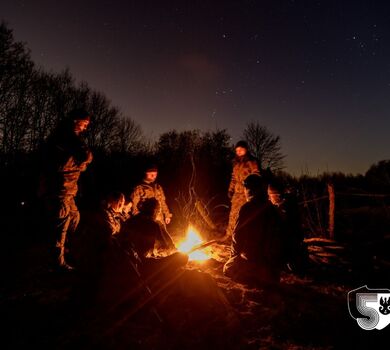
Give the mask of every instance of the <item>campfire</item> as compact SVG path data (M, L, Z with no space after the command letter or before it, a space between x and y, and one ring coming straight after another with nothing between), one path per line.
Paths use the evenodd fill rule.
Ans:
M194 227L190 225L187 230L187 234L183 241L178 243L177 247L180 252L185 253L189 255L189 261L195 261L202 262L207 260L211 258L211 254L207 252L206 247L202 247L209 242L204 242L200 235Z

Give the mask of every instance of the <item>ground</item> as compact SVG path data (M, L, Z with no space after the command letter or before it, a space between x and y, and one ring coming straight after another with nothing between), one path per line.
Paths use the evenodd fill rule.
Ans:
M209 248L213 258L203 263L190 262L180 279L155 309L145 308L130 317L127 309L111 314L100 314L89 308L81 308L72 304L70 297L75 274L56 274L47 270L46 260L49 247L42 242L9 248L2 264L4 283L1 288L1 304L3 323L3 344L12 349L30 346L48 348L159 349L193 349L197 348L232 349L328 349L349 347L364 348L387 338L390 329L367 331L361 330L349 314L347 306L347 291L366 284L372 288L390 288L388 261L380 256L365 257L362 264L360 257L349 245L322 239L313 238L307 241L310 255L309 265L303 274L284 270L280 287L270 289L256 288L236 283L223 276L222 267L229 254L228 246L215 244ZM389 244L389 236L384 243ZM156 314L163 319L161 323Z

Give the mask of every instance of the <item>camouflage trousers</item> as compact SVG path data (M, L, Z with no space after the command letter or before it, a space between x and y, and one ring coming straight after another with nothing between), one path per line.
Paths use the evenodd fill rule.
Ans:
M54 257L55 261L54 263L60 266L66 266L67 264L65 257L66 250L66 246L69 240L69 236L75 232L79 223L80 215L73 196L69 196L65 197L59 197L51 199L48 204L48 208L50 216L51 225L53 232L53 236L55 240L55 252Z
M230 210L229 219L226 231L226 237L231 238L237 223L239 212L241 208L246 202L246 198L245 193L234 193L234 194L231 201L231 208Z

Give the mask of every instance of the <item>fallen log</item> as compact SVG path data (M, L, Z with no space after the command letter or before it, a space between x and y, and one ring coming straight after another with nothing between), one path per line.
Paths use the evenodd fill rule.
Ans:
M186 252L186 254L190 254L197 250L206 248L207 247L215 243L218 243L218 240L214 239L209 241L208 241L197 245L193 247L190 251Z

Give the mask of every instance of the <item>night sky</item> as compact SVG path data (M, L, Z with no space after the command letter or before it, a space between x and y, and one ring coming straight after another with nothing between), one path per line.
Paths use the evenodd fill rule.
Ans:
M390 102L390 1L254 1L87 1L0 1L0 17L13 29L16 40L26 42L32 53L33 60L47 69L59 71L67 67L78 81L85 80L94 88L103 92L127 115L139 122L148 137L157 138L160 133L173 129L181 130L197 128L204 130L226 128L236 143L248 121L258 121L280 136L288 172L299 175L308 171L313 175L325 171L341 171L349 173L364 173L370 165L380 160L389 158Z

